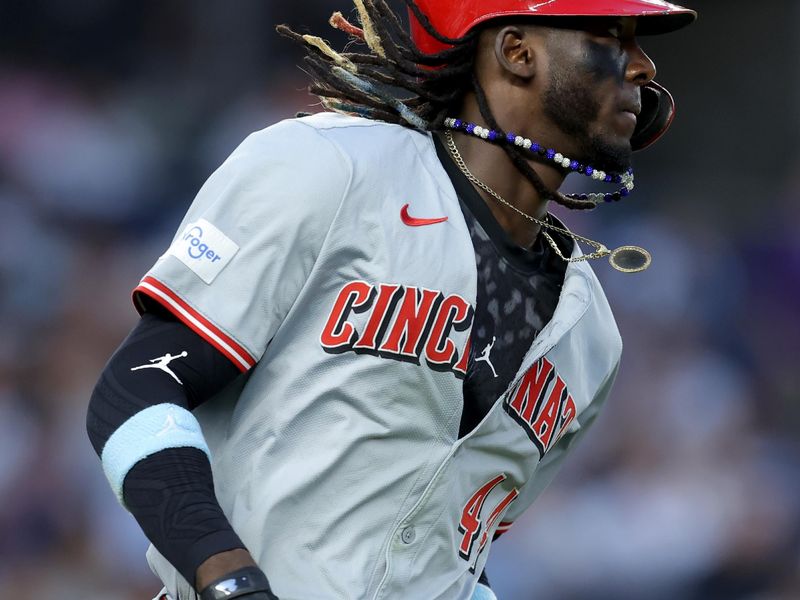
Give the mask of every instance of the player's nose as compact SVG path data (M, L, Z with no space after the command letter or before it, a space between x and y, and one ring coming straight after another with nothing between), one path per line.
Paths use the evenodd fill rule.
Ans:
M653 61L643 50L634 37L626 43L625 48L629 56L629 62L626 71L626 81L632 82L639 86L644 86L655 78L656 74L656 67Z

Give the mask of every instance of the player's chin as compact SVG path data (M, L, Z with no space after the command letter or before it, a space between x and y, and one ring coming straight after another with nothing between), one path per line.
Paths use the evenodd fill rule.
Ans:
M622 135L607 135L594 137L591 144L592 148L591 153L594 157L593 166L599 169L609 172L622 172L626 171L631 167L633 154L630 137Z

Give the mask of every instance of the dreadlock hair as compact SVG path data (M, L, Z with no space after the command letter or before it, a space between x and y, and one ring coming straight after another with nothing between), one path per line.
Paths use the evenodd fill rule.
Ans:
M450 47L431 56L420 51L397 16L384 0L353 0L362 27L352 24L338 11L328 20L331 26L348 34L354 41L366 44L369 52L337 52L320 37L300 34L285 25L276 26L278 33L304 46L307 52L304 62L313 79L309 91L320 98L323 106L329 110L397 124L423 131L437 131L444 129L444 120L466 93L474 92L481 113L490 128L502 133L501 140L507 138L493 116L485 93L474 71L474 60L478 44L478 30L471 31L461 38L454 39L441 35L413 0L403 0L409 9L428 34ZM570 209L595 208L595 202L568 197L559 192L549 190L528 162L529 155L513 144L503 143L503 148L515 166L534 187L542 199L552 200Z

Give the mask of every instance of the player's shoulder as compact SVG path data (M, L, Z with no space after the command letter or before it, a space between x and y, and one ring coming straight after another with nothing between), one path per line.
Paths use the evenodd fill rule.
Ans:
M284 120L249 135L229 157L221 167L221 172L248 178L253 181L269 180L274 183L275 178L303 180L303 185L329 185L334 181L350 182L359 181L365 190L392 179L391 174L427 174L438 161L431 135L394 124L331 113L320 113L312 116Z
M245 145L251 149L260 149L273 152L282 147L284 152L296 149L308 156L314 156L322 146L331 146L349 162L357 163L392 156L396 158L404 153L414 154L432 148L432 141L428 134L398 125L359 117L329 112L324 112L299 118L287 119L254 133L246 140Z
M400 139L424 134L403 126L382 121L332 112L321 112L294 119L290 119L286 121L309 127L330 136L346 138L348 136L361 136L365 135L389 138Z

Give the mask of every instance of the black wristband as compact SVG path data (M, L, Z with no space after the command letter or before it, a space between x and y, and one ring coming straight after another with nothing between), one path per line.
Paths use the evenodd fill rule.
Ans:
M243 597L248 599L257 600L279 600L272 593L267 579L263 572L257 567L245 567L229 574L211 583L200 592L200 600L230 600Z

